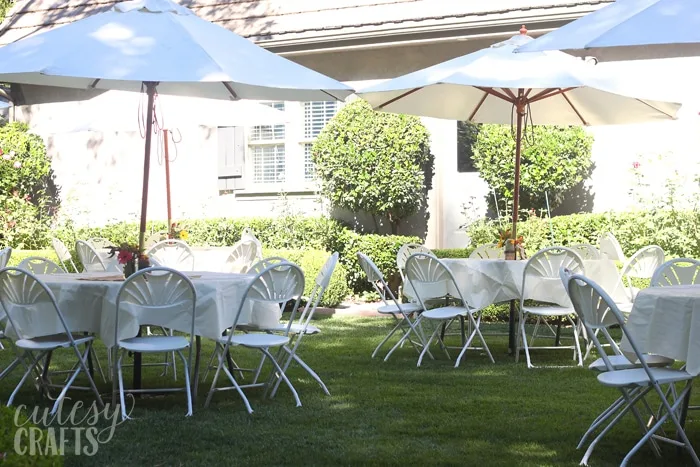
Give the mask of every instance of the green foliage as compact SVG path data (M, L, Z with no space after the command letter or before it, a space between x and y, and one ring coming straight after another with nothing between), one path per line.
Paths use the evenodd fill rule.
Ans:
M523 138L521 157L521 175L520 206L524 209L533 209L537 210L545 208L545 191L549 193L549 200L552 208L561 204L570 190L589 177L592 169L591 152L593 138L581 127L533 126L527 128L533 138ZM497 193L500 199L513 200L515 162L515 142L510 125L480 125L473 147L474 164L481 176ZM494 202L489 194L488 203Z
M387 113L375 112L366 101L358 99L345 106L326 126L318 137L312 149L312 155L322 186L322 194L328 198L333 206L356 212L364 211L374 216L386 217L392 226L392 233L397 233L401 220L417 212L426 205L427 193L431 186L434 158L429 149L429 133L417 117Z
M15 434L17 430L14 419L16 409L11 407L0 406L0 465L10 467L26 467L30 466L49 467L55 467L64 465L64 461L62 456L47 456L38 454L32 455L28 453L22 454L18 454L15 450ZM21 437L24 443L20 448L28 449L29 439L28 435ZM37 428L35 424L28 423L23 425L23 429ZM46 430L43 430L43 435L41 439L47 440Z
M60 265L60 263L53 249L33 250L23 250L13 249L7 266L18 266L21 261L29 257L42 257L50 260Z
M441 249L433 249L432 251L434 255L438 258L468 258L474 248L470 246L470 248Z
M0 0L0 19L1 21L3 17L4 18L8 11L10 9L14 2L14 0Z
M26 125L19 123L11 123L0 126L0 244L33 248L40 246L44 241L58 204L58 190L55 184L50 160L46 154L46 149L42 140L39 136L29 133Z
M300 250L278 249L264 249L264 256L269 257L278 256L286 259L298 265L304 273L305 277L305 285L304 296L309 296L315 284L315 280L317 275L330 256L328 252L320 250ZM339 262L336 266L332 276L331 277L331 282L318 306L333 308L340 304L349 296L351 292L347 284L347 274L344 266Z
M640 248L649 245L657 245L663 248L668 257L700 257L700 211L688 211L653 210L652 211L616 212L593 214L580 214L552 217L551 228L554 234L552 239L549 220L533 216L518 224L518 234L524 236L526 250L531 254L544 247L554 245L568 245L580 243L597 244L598 235L611 231L619 241L626 255L630 255ZM498 221L481 221L471 224L467 231L473 246L493 242L497 237Z

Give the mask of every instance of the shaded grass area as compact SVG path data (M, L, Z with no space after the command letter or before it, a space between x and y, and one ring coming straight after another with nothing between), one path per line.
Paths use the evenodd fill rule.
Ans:
M289 390L282 386L275 400L263 400L261 389L248 391L254 413L249 416L236 392L217 393L208 409L202 407L212 378L201 384L193 418L184 418L186 407L183 394L139 398L135 403L133 419L118 426L110 442L100 446L95 457L67 456L66 465L456 465L577 465L584 452L574 449L580 437L594 417L618 396L616 391L599 386L592 372L581 368L546 368L527 370L523 360L516 365L507 355L506 326L485 324L486 338L497 362L493 365L478 351L470 352L458 370L436 348L434 361L426 359L421 368L415 368L417 354L409 345L397 351L388 362L369 358L373 349L389 329L390 321L382 318L328 318L316 321L324 333L306 337L299 354L322 376L332 395L326 397L316 383L297 366L289 371L304 405L296 408ZM617 465L639 438L638 429L630 417L616 427L594 452L591 466ZM689 465L689 458L668 445L662 447L667 458L658 461L646 446L633 458L632 465ZM561 365L571 362L570 351L541 351L533 354L534 363ZM49 406L29 386L19 394L16 404ZM143 380L150 386L171 384L172 378L160 376L161 369L147 368ZM0 398L4 403L20 375L18 371L0 383ZM255 353L237 350L233 356L241 365L254 366L258 360ZM691 415L687 427L691 441L700 447L700 428ZM55 357L51 367L66 367L67 353ZM0 369L10 361L10 351L0 351ZM205 342L203 361L207 360L213 346ZM102 392L108 393L112 385L97 381ZM104 348L97 344L104 363ZM131 370L126 370L129 383Z

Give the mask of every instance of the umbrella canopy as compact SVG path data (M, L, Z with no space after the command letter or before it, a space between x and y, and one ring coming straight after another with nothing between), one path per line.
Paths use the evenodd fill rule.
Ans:
M144 244L154 100L155 93L179 95L221 99L295 100L301 101L343 99L353 92L351 88L321 74L278 56L219 26L199 18L189 10L169 0L135 0L117 4L110 10L61 27L37 34L0 48L0 82L56 86L74 88L137 91L145 88L147 93L144 171L140 233L140 248Z
M512 238L517 239L517 221L519 209L520 157L525 118L535 124L575 125L629 123L673 118L680 105L628 97L621 93L622 83L597 72L595 65L561 52L542 52L527 54L514 54L514 50L532 40L523 26L520 35L482 50L421 70L357 92L377 110L441 118L487 123L515 123L516 134ZM514 309L511 305L509 344L511 351L515 349L515 322Z
M534 52L550 50L560 50L581 56L594 56L598 59L606 61L683 57L700 55L700 2L692 0L619 0L541 37L516 52Z

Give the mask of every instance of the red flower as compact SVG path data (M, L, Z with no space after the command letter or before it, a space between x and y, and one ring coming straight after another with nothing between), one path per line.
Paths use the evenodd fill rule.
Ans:
M132 252L124 250L120 250L117 259L119 264L125 264L135 259L134 255Z
M641 164L637 161L635 161L632 163L633 169L639 169L640 165Z

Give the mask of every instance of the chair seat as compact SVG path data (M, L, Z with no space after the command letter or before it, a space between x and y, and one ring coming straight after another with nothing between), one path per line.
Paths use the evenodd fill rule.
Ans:
M608 357L610 362L616 370L621 370L639 368L641 364L632 362L623 355L612 355ZM643 357L648 366L653 367L666 367L673 364L674 360L669 358L655 355L644 355ZM588 368L595 371L606 372L607 368L603 359L599 358L590 364Z
M289 342L289 337L273 334L253 333L251 334L238 334L232 337L231 340L232 345L241 345L247 347L259 348L272 347L277 347L285 345ZM228 337L220 337L218 341L224 345L227 341Z
M649 386L649 379L647 374L643 368L636 368L604 372L597 376L598 381L604 385L612 387L639 386ZM667 368L650 368L651 372L656 380L661 384L674 382L685 381L693 378L693 376L684 371Z
M524 306L523 310L525 313L543 316L565 316L575 314L575 310L571 307L564 307L553 305L549 306Z
M67 348L71 346L71 343L67 334L63 333L29 339L20 339L15 342L15 346L22 349L38 351L55 349L60 348ZM93 340L94 336L72 336L76 344L83 344Z
M255 331L278 332L286 332L287 328L287 324L283 323L279 323L277 326L271 327L264 327L264 328L247 325L243 326L237 326L240 330ZM290 334L301 334L303 330L303 325L297 323L293 323L289 330ZM307 335L320 333L321 332L319 328L312 325L307 325L305 334Z
M404 303L400 305L401 309L404 313L408 314L421 311L422 309L420 305L416 303ZM396 305L382 305L377 310L378 312L384 314L397 314L401 312Z
M142 337L136 337L119 341L118 346L123 349L130 351L144 353L156 353L180 350L188 348L190 343L188 339L182 336L144 336Z
M466 316L469 310L463 307L453 306L447 306L429 310L422 313L422 317L427 319L440 320L445 320L454 318L460 316Z

